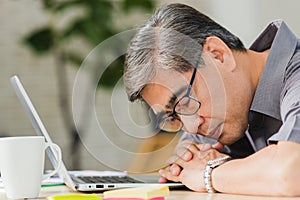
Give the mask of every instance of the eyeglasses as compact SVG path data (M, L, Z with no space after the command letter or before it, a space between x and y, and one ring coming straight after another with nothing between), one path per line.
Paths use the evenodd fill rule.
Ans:
M199 110L201 106L201 102L190 95L190 94L197 70L197 67L195 67L193 72L189 86L188 86L186 94L178 100L173 109L172 113L161 119L158 124L160 130L167 132L175 133L181 131L184 125L180 118L179 119L178 115L184 115L186 116L193 115Z

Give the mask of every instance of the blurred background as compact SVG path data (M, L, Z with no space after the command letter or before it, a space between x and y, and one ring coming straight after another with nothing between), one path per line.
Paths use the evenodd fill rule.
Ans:
M113 168L89 153L89 145L82 143L74 124L72 113L72 91L76 74L84 58L101 42L121 32L139 27L153 14L154 10L164 4L177 2L188 4L203 12L240 37L246 46L250 46L256 37L269 22L275 19L283 19L296 34L300 36L300 29L298 11L300 4L298 0L281 1L277 0L183 0L179 1L161 0L0 0L0 7L0 103L0 136L36 135L27 116L12 89L9 79L13 74L19 76L54 142L61 146L65 163L68 169L91 169L100 170ZM96 94L96 114L101 117L101 125L105 127L105 133L117 146L127 151L141 153L154 151L179 138L175 135L162 133L153 135L154 129L149 126L148 130L138 128L149 124L149 113L146 105L140 102L132 104L128 102L122 86L122 65L124 58L119 56L105 71L100 80ZM156 167L148 167L155 162L163 162L170 152L166 151L163 155L156 159L150 157L144 160L136 160L134 156L130 159L115 155L114 159L125 165L121 168L134 171L150 171ZM122 132L122 127L115 123L111 104L114 100L114 107L126 107L127 114L121 110L118 114L122 121L122 125L136 134L143 134L143 138L129 136ZM110 146L102 145L98 147L109 156ZM92 143L94 138L92 137L88 140ZM51 168L48 163L46 168Z

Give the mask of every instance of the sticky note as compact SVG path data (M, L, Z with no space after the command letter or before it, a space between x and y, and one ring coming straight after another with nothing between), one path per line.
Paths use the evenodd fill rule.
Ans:
M160 200L164 199L164 197L169 195L169 188L168 186L154 185L149 185L147 186L136 187L132 188L118 189L104 192L103 195L103 200L114 200L118 199L127 200L138 200L143 199Z
M102 197L98 196L95 194L85 194L69 193L71 194L55 195L47 197L47 200L102 200Z

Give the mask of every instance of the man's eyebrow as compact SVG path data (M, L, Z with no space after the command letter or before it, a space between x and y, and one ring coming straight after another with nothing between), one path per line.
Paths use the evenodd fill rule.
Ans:
M186 87L182 87L179 89L174 93L173 94L169 100L167 104L166 106L165 104L165 108L168 109L172 109L175 105L176 101L181 94L185 91Z
M173 109L174 105L175 105L176 101L178 98L178 96L182 94L186 89L186 87L182 87L179 89L174 93L173 93L168 102L167 105L165 105L166 110L156 113L156 116L158 119L165 115L167 113L166 109L167 110Z

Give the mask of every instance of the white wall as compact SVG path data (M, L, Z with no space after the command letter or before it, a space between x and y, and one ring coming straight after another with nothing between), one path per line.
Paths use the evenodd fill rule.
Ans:
M296 0L282 1L284 0L176 0L161 0L159 4L174 3L184 3L194 7L206 14L211 18L218 22L238 36L240 37L246 46L250 46L256 37L269 22L276 19L284 19L293 31L298 35L300 35L299 10L300 5L300 1Z
M12 75L19 75L19 76L45 124L46 127L53 137L53 140L63 147L64 157L67 162L69 152L67 147L69 143L65 128L62 122L59 104L57 96L58 92L54 59L50 56L37 57L32 53L22 44L24 36L36 27L40 27L49 22L49 17L43 11L39 1L20 1L2 0L0 3L0 22L1 26L0 33L0 107L0 135L18 136L19 135L36 135L29 120L15 94L10 84L9 79ZM71 82L76 71L72 68L69 68L69 77Z
M62 118L60 105L58 99L58 89L56 64L52 55L36 56L21 42L25 35L34 29L53 22L51 17L44 11L40 2L36 0L17 1L9 0L2 0L0 3L0 22L1 26L0 33L0 110L0 136L8 136L35 135L34 130L24 110L16 96L10 84L9 79L13 75L18 75L23 83L28 93L53 140L62 147L64 160L69 167L70 165L70 156L72 152L70 152L70 139ZM111 114L111 91L101 89L97 91L96 100L96 106L97 116L101 115L103 120L102 125L109 137L125 149L133 152L138 144L137 142L130 142L130 137L122 137L122 133L119 128L115 125L113 116ZM87 169L107 169L108 167L100 163L81 145L81 167ZM68 88L69 97L71 100L74 80L77 72L77 68L69 65L67 69L68 76L66 77L69 83ZM127 98L122 91L116 93L114 97L119 101L120 106L128 106L127 102ZM136 117L136 121L144 119L144 110L132 108L131 111ZM92 49L84 48L80 45L80 41L74 41L73 48L80 48L88 54ZM106 153L110 151L109 146L103 145L96 147ZM119 113L122 120L123 118L126 124L130 124L125 113ZM96 143L99 138L91 138L88 134L87 138L91 141ZM129 164L128 162L116 157L121 163ZM110 157L109 152L106 156ZM50 164L47 164L48 169Z

